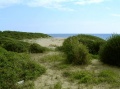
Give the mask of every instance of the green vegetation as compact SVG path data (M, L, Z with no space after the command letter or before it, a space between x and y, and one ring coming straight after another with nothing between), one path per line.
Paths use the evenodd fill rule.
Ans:
M83 64L87 64L90 63L90 56L88 51L86 47L87 46L85 46L81 43L79 43L79 40L75 37L70 37L66 39L63 44L63 50L67 57L66 62L72 64L70 63L77 64L81 64L79 65Z
M40 59L41 62L53 62L64 61L65 59L65 55L62 53L56 53L54 54L50 55L52 54L48 55L47 55Z
M49 35L41 33L32 33L24 32L10 31L2 31L4 32L0 32L0 38L3 37L13 38L16 39L20 40L23 39L27 39L38 38L42 38L51 37Z
M30 80L24 83L25 84L19 85L17 83L17 89L34 89L34 82Z
M17 52L21 53L22 52L27 52L29 48L29 46L30 44L26 42L21 41L10 38L6 37L0 37L0 46L4 48L9 51Z
M32 80L36 78L45 72L45 68L41 66L30 60L29 55L25 54L20 54L13 52L9 52L6 50L0 47L0 84L1 82L0 87L0 89L17 89L17 85L16 84L17 82L22 80L26 81L28 80Z
M47 55L40 59L39 61L43 63L53 63L53 65L52 65L54 68L59 70L64 69L69 67L70 65L65 63L66 57L66 55L64 53L58 52L59 53L55 52L57 53L50 55L52 54L48 55Z
M80 43L81 43L86 46L89 51L89 53L94 55L98 55L100 48L103 44L105 44L106 41L105 40L95 36L83 34L78 34L80 35L73 36L68 38L69 40L73 38L77 39L79 42ZM63 51L64 49L64 44L63 46L57 47L56 50Z
M31 54L34 53L43 53L46 51L51 51L47 48L43 47L40 45L36 43L29 43L21 41L23 39L35 38L42 37L48 37L50 36L44 34L42 35L35 33L16 32L12 31L3 31L5 32L0 32L0 84L0 89L34 89L34 80L38 77L44 73L45 73L46 69L40 65L39 64L42 63L48 68L52 71L53 70L57 72L58 70L62 70L63 74L63 76L68 78L72 81L76 81L82 85L89 84L90 86L95 84L96 85L105 83L110 85L110 87L116 88L120 88L120 76L117 72L110 70L99 69L97 70L98 67L101 66L100 64L97 66L96 60L91 62L91 58L96 59L100 58L102 62L106 63L111 65L120 66L120 37L119 35L114 35L109 39L106 41L97 37L89 35L84 35L82 34L75 36L70 37L65 40L62 46L58 47L55 45L50 45L52 46L56 46L56 50L49 52L44 53L46 54ZM52 89L62 89L62 82L57 82L55 81L51 88ZM60 71L57 73L53 72L53 76L59 79L63 77L61 76L56 76L61 73ZM92 71L85 70L90 66L93 66L89 69L93 68ZM92 63L88 66L77 66L80 65L89 64L90 62ZM18 82L23 80L25 82L22 84L18 84ZM31 60L29 55L31 55L31 57L34 61ZM100 57L99 58L98 52L100 53ZM38 65L36 62L40 62L39 63ZM52 76L48 74L47 76ZM51 80L54 79L55 78L51 78ZM75 64L74 66L71 64ZM58 51L63 51L61 52ZM77 67L82 67L80 68Z
M54 89L62 89L62 87L61 82L57 82L54 86Z
M114 35L108 39L105 45L102 46L100 52L100 59L103 63L111 65L118 66L120 67L120 35Z
M104 70L100 72L98 76L99 78L99 82L103 82L112 83L120 83L119 78L120 80L120 78L119 74L114 72L110 70Z
M98 73L92 72L85 70L83 71L74 71L76 72L65 71L63 74L64 77L69 77L72 81L77 80L78 80L78 83L91 84L98 84L102 83L115 84L119 84L120 82L119 78L120 80L120 75L117 73L110 70L103 70Z
M29 52L32 53L42 53L46 51L47 50L49 50L47 48L43 47L36 43L34 43L30 45Z
M26 42L21 41L11 38L5 37L1 37L0 40L0 46L4 48L8 51L16 52L20 53L24 52L37 53L42 53L48 50L47 48L43 47L36 43L31 44Z
M80 34L79 35L70 37L65 40L63 44L63 46L57 47L56 50L63 51L67 56L67 60L65 60L69 63L78 64L86 64L90 63L90 61L91 57L95 59L98 58L99 58L98 53L100 49L101 46L106 43L106 41L98 37L90 35Z
M98 54L98 53L100 49L101 45L103 45L106 41L98 37L90 35L81 34L76 36L78 39L80 43L82 43L87 46L87 47L89 51L89 53L94 54Z

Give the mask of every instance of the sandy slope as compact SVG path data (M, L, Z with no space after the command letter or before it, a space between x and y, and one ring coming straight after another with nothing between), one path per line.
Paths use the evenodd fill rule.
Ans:
M41 45L42 46L46 47L53 48L57 46L61 46L63 42L65 39L66 38L38 38L40 39L35 39L27 40L23 40L31 43L37 43Z

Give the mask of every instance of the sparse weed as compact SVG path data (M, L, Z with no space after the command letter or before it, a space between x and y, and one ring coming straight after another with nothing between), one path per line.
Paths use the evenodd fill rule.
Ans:
M23 83L25 84L17 85L17 89L34 89L34 82L32 81L29 81L25 82Z
M54 86L54 89L62 89L62 85L61 82L57 82Z
M66 64L62 62L62 63L57 64L56 67L58 69L65 69L70 67L70 65L68 64Z
M112 83L116 82L116 84L119 80L119 78L120 76L116 73L110 70L104 70L99 73L98 78L99 80L97 81L102 82Z
M64 61L65 59L65 55L62 53L57 53L55 54L50 55L52 54L48 55L47 55L40 59L41 62L55 62Z
M70 76L74 79L79 80L79 83L92 83L93 81L93 74L91 72L85 71L78 71L71 73L72 75Z
M102 71L98 73L92 72L90 72L86 70L87 71L77 71L73 72L67 71L63 72L63 76L66 77L70 78L72 81L77 80L78 80L78 83L90 84L94 84L107 83L111 85L112 84L115 86L113 87L117 86L115 87L119 87L118 84L119 82L120 84L120 78L119 74L116 73L110 70L102 70Z

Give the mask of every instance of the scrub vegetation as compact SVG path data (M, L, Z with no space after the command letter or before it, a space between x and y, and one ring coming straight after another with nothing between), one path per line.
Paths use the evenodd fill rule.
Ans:
M100 59L103 63L115 66L119 66L120 68L120 35L115 35L111 36L107 41L106 44L103 45L100 51L100 53L99 56L100 54Z
M118 35L114 35L107 40L104 40L98 37L87 35L82 34L66 38L63 43L63 45L57 46L50 50L46 47L41 46L40 44L35 41L35 39L30 40L31 42L32 43L25 42L21 40L31 38L33 37L27 37L28 35L24 38L20 37L15 37L15 33L19 35L19 32L14 32L6 31L4 32L0 32L0 44L0 80L1 84L0 85L0 89L119 89L120 87L120 67L120 63L119 59L120 59L119 55L120 55L119 49L120 45L120 36ZM20 32L20 34L29 34L24 32ZM7 34L10 33L11 35L6 36L5 33ZM22 80L23 84L19 84ZM55 40L51 39L51 40L55 42ZM51 36L47 36L45 37L49 37ZM14 35L11 34L13 33Z
M44 47L43 47L36 43L31 44L33 43L24 42L20 40L18 40L11 38L5 37L1 37L0 40L0 46L6 49L7 51L11 51L21 53L25 52L36 53L42 53L46 51L47 50L49 49Z
M45 73L46 70L45 67L42 66L35 62L31 60L29 52L30 53L42 53L48 49L37 44L32 44L25 42L21 41L20 39L36 38L41 37L50 37L47 35L42 34L34 33L36 34L32 33L19 32L9 31L3 31L5 32L0 32L0 89L34 89L34 83L28 81L32 81L44 73ZM24 82L24 84L22 85L19 84L20 80L22 82Z
M26 81L36 79L36 78L44 73L46 69L45 68L30 60L30 58L28 54L23 54L23 53L21 54L13 52L8 51L0 47L0 84L1 82L0 87L0 89L17 89L17 82L21 81L22 80Z
M11 31L0 31L0 37L5 37L17 39L19 40L26 39L40 38L42 38L51 37L49 35L41 33L35 33L25 32Z

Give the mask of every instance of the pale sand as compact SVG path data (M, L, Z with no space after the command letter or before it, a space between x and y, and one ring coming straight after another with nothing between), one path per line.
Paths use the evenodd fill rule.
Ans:
M39 44L44 47L54 48L58 46L62 46L63 42L64 42L65 38L54 38L50 37L52 38L41 38L35 39L25 40L23 40L28 42L31 43L35 43Z

